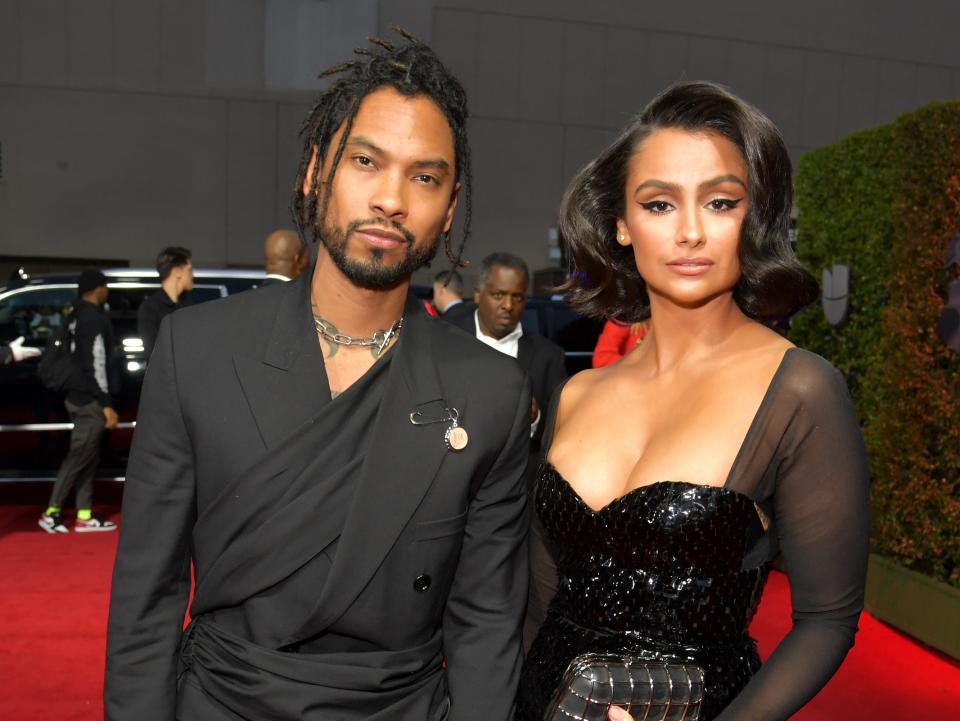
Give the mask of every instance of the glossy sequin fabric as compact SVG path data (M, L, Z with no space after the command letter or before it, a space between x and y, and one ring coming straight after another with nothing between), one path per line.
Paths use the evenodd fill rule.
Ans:
M645 658L698 664L704 671L705 688L702 721L711 721L740 690L761 665L753 642L746 631L755 612L767 574L767 565L743 570L743 558L764 532L752 499L729 489L674 482L658 483L638 488L599 510L590 509L550 464L542 465L538 474L534 505L557 562L558 588L524 666L518 699L518 721L541 721L571 659L585 653L628 654Z

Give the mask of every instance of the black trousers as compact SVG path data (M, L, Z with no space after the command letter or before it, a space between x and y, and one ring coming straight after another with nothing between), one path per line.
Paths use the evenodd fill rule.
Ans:
M60 467L48 505L61 508L72 490L76 487L76 508L89 510L92 506L92 494L96 470L99 462L101 437L104 431L105 418L102 405L96 400L80 407L65 400L65 405L74 427L71 433L69 450Z

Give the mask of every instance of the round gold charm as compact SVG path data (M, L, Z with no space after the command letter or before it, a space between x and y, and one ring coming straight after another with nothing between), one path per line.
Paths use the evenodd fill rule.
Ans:
M469 439L468 434L464 428L457 426L448 429L445 435L447 444L450 449L456 451L460 451L466 447Z

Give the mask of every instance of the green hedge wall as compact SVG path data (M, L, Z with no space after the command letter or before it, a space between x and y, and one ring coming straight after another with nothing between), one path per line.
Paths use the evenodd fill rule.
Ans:
M873 479L871 494L873 550L932 577L960 586L960 356L942 346L933 329L942 309L948 280L942 261L949 238L960 230L960 102L935 103L901 117L891 124L854 134L836 144L813 151L801 159L797 176L798 252L803 263L818 276L836 262L850 265L850 309L848 321L836 328L827 325L819 305L809 307L793 320L791 340L829 359L846 375L863 427Z

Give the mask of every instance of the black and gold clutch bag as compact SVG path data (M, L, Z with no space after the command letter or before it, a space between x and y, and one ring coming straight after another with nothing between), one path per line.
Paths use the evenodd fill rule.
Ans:
M699 666L645 660L624 656L587 654L575 657L568 667L544 721L606 721L610 705L617 705L630 712L636 721L699 721L704 690L703 670Z

